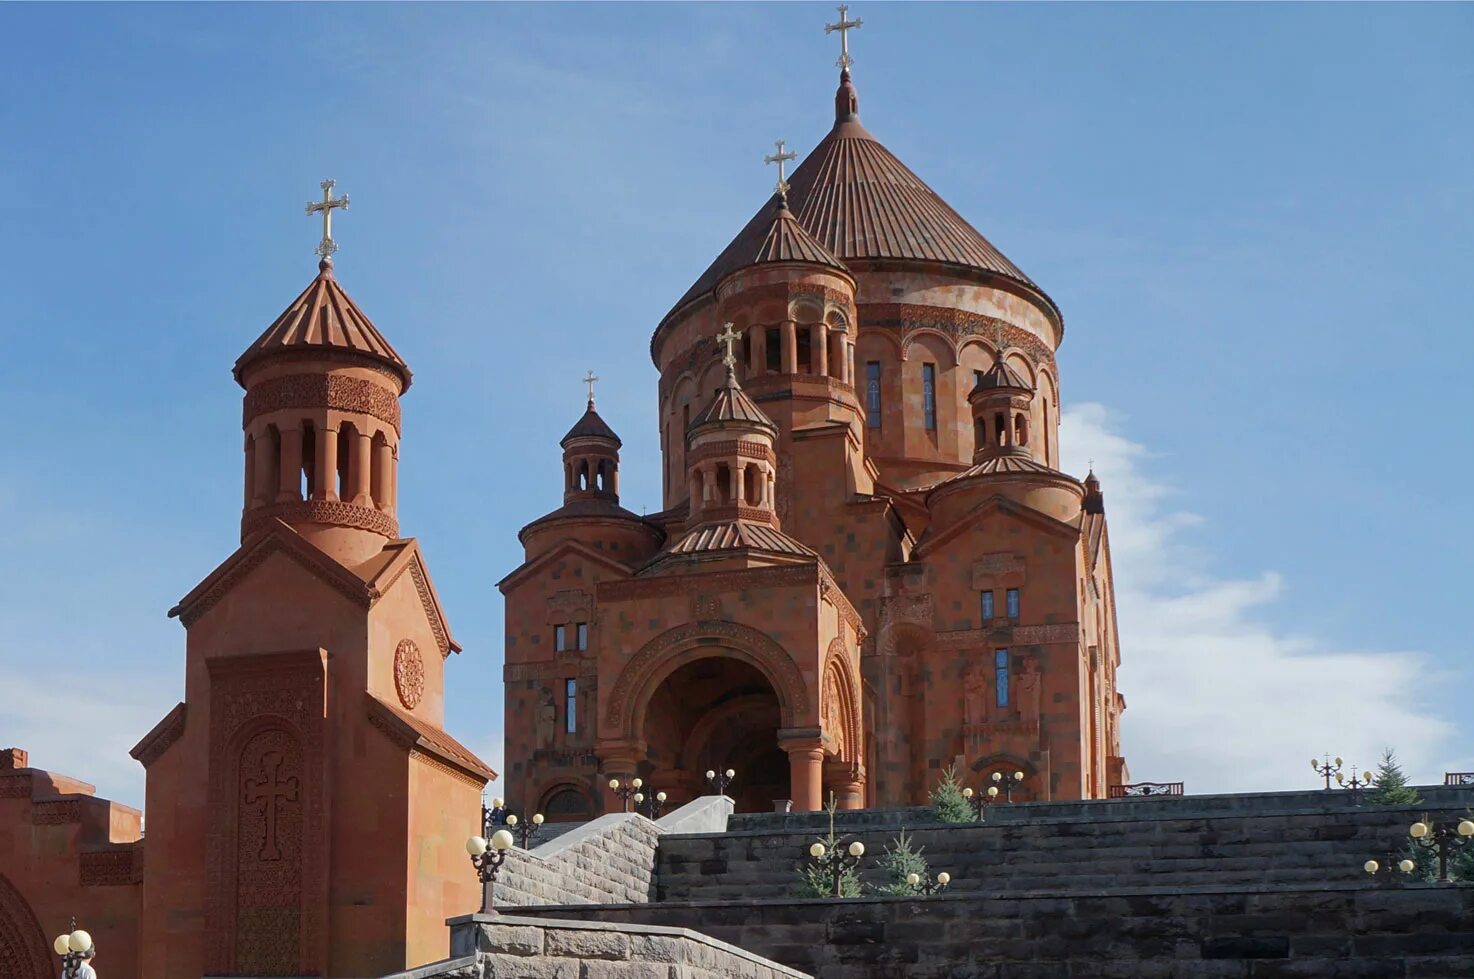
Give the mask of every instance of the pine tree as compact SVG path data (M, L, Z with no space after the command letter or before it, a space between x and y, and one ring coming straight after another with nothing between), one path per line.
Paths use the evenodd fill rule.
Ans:
M962 794L962 787L954 765L947 768L937 786L930 794L935 814L942 822L951 823L971 822L975 820L972 805Z
M876 888L878 893L897 896L908 896L922 893L920 887L911 885L907 879L910 874L916 874L923 880L928 879L928 863L921 853L922 848L912 849L912 842L903 828L900 834L877 861L877 865L888 873L891 881Z
M829 817L829 831L827 837L817 839L824 847L824 855L819 859L810 858L798 867L800 879L798 891L799 897L818 898L831 898L836 896L834 892L834 866L844 859L847 843L838 836L835 829L835 814L838 804L832 791L825 809ZM844 866L839 879L839 897L861 897L863 886L855 866Z
M1408 785L1406 777L1397 762L1393 751L1390 747L1385 750L1376 775L1373 780L1374 788L1368 795L1368 802L1374 805L1393 806L1409 806L1422 804L1421 798L1415 789Z

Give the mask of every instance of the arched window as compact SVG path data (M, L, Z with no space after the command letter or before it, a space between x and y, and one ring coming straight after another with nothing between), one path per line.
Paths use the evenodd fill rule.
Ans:
M922 365L924 426L927 431L937 431L936 396L936 369L934 364L926 363Z
M877 361L869 361L866 366L866 390L867 424L869 428L880 428L882 424L881 379L881 364Z
M1008 651L1005 647L995 651L996 685L996 703L998 707L1006 707L1009 703L1009 662Z
M541 809L548 822L563 822L587 820L593 816L593 806L586 795L573 788L563 787L556 790L548 797Z

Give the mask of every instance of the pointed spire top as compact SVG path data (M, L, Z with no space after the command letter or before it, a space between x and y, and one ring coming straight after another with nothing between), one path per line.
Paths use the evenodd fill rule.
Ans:
M1088 473L1084 481L1086 491L1082 501L1082 508L1086 513L1104 514L1103 494L1100 483L1093 470L1093 460L1090 460Z
M838 23L825 25L826 34L839 31L841 39L841 55L836 64L841 68L840 81L835 100L836 124L858 119L858 99L856 90L852 82L850 68L854 64L848 48L848 31L862 27L863 23L859 18L852 21L847 18L848 4L842 4L837 7L840 15Z

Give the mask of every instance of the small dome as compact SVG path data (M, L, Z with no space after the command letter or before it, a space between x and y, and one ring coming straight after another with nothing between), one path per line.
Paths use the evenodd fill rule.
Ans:
M585 413L560 441L560 446L566 447L571 440L583 438L596 438L611 442L616 449L622 445L621 440L596 411L591 399Z
M688 428L688 434L706 425L739 425L761 428L771 436L777 436L777 427L740 387L733 370L730 366L727 371L725 384L714 394L711 400L700 413L693 418Z
M236 380L241 384L245 369L253 363L280 354L329 350L360 356L380 362L398 374L405 390L410 386L412 375L406 363L337 282L329 258L319 262L319 274L271 325L237 360L233 370Z
M733 272L757 265L785 263L808 263L848 273L846 266L808 232L792 213L785 198L775 194L772 219L763 238L757 243L755 253L748 261L742 255L734 256Z
M1014 390L1022 392L1033 392L1033 386L1004 361L1001 350L991 367L980 374L973 389L974 394L982 391L1007 390Z

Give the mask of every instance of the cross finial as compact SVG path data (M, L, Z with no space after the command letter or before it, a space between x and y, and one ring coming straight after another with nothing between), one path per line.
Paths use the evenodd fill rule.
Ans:
M1001 324L995 324L995 342L997 359L1002 362L1006 351L1010 345L1004 335Z
M778 167L778 180L776 186L776 190L785 203L787 199L788 183L785 178L785 163L796 159L796 153L785 150L786 142L781 138L775 141L776 153L764 155L764 164L771 164L776 163Z
M591 409L594 404L594 387L599 378L591 369L586 374L582 381L588 385L588 405Z
M838 23L825 25L825 33L840 32L842 52L836 65L847 71L852 66L853 62L848 50L848 31L862 26L863 22L858 18L852 21L847 18L848 4L841 4L837 8L840 15Z
M716 336L716 340L723 348L723 362L730 372L734 369L736 362L736 357L733 351L733 345L741 336L734 330L732 322L728 322L724 326L724 331Z
M306 206L306 213L310 215L321 211L323 218L323 237L314 252L325 260L338 250L338 244L332 239L331 228L332 213L334 209L347 209L349 205L349 197L346 193L340 198L332 198L332 191L336 183L332 179L322 180L323 200L308 202Z

